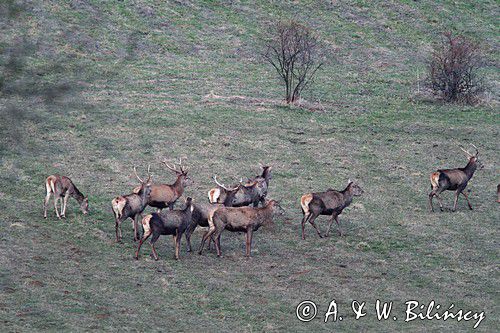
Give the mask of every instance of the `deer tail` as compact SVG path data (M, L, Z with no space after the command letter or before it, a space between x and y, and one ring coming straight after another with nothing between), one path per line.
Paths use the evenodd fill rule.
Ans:
M123 208L125 207L126 201L124 198L120 197L116 197L116 198L112 200L112 209L115 216L115 218L121 218L123 213Z

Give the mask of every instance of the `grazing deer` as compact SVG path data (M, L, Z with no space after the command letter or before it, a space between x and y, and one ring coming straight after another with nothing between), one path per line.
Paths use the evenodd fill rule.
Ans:
M180 158L178 164L180 169L177 169L175 165L171 165L165 160L161 162L166 165L165 166L176 174L176 181L172 184L153 184L151 187L151 194L148 203L149 206L157 208L158 213L164 208L168 207L172 210L176 201L183 195L185 187L186 187L192 184L192 180L188 175L188 171L182 164L182 159Z
M57 217L60 219L65 216L67 201L70 195L79 202L81 211L86 215L88 212L88 197L84 197L84 196L73 183L70 178L65 176L55 175L51 175L47 177L45 182L46 192L46 196L44 202L44 218L47 218L47 207L51 194L55 195L54 196L54 206ZM57 204L60 199L61 201L61 216L58 211Z
M219 187L211 189L208 193L210 203L218 203L228 207L238 207L247 206L251 204L255 207L257 207L262 198L263 193L267 194L267 188L265 180L254 180L245 184L243 184L241 179L240 182L236 187L228 188L217 180L217 176L212 177L218 186Z
M305 239L305 223L308 221L316 230L321 239L323 237L314 222L319 215L331 215L328 227L325 237L329 236L329 233L334 219L337 223L339 235L342 235L338 218L342 211L351 204L354 196L359 196L365 192L356 184L349 179L347 187L344 190L340 191L329 189L325 192L309 193L303 195L300 200L302 211L304 215L301 223L302 229L302 239Z
M469 201L468 196L464 191L469 181L478 167L481 169L484 167L478 159L478 154L479 152L476 146L472 145L477 150L474 155L469 152L460 146L460 149L466 153L468 158L468 163L464 168L448 169L443 169L432 173L430 177L432 191L429 194L429 205L430 211L434 211L432 200L434 196L437 198L440 206L440 210L443 211L443 205L440 196L441 192L448 190L451 191L455 191L454 203L452 211L456 210L457 203L459 194L463 194L471 211L473 209Z
M221 257L220 240L221 233L225 230L233 232L246 232L246 255L248 258L251 254L251 248L253 232L258 230L261 226L273 224L273 215L277 213L281 214L285 213L278 202L270 199L264 207L222 207L214 211L209 218L210 229L204 235L200 247L199 253L201 256L206 240L214 237L216 249L218 257Z
M152 176L150 173L150 166L148 166L148 179L145 181L138 176L136 171L136 167L134 165L134 173L141 184L137 190L130 194L122 196L119 196L112 200L112 208L115 218L115 225L116 241L120 242L122 238L122 231L121 226L122 222L129 218L133 219L134 241L139 240L138 233L138 221L147 204L151 191L151 185L150 181Z
M180 210L170 210L159 213L155 213L149 214L143 218L142 223L144 230L144 234L140 241L134 257L138 259L140 249L144 241L152 234L152 238L150 242L155 260L158 260L158 256L156 252L154 244L158 239L160 235L172 235L175 245L175 259L179 260L180 244L182 235L189 226L192 220L192 213L194 208L192 204L192 200L189 196L186 200L186 205L184 209Z

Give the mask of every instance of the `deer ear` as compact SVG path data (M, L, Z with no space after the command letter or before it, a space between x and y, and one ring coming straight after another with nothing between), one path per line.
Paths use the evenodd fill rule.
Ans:
M348 185L354 182L349 178L348 181Z

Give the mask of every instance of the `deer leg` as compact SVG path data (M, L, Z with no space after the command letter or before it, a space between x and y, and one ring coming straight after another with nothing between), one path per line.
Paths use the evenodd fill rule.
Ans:
M201 255L204 248L204 243L205 245L206 240L211 238L212 234L214 234L216 228L211 226L209 230L203 235L202 240L200 246L199 252L197 252Z
M135 254L135 259L137 260L138 258L140 249L143 243L143 242L147 240L151 234L152 233L151 230L149 230L145 232L143 236L139 242L139 244Z
M170 203L168 204L169 210L173 210L174 206L174 203Z
M253 229L250 227L251 228L247 229L246 238L246 256L249 257L251 256L251 249L252 239Z
M190 226L185 232L186 246L187 252L191 252L192 251L191 244L190 240L192 232L195 230Z
M119 233L120 223L118 218L116 218L115 221L115 230L116 238L116 242L119 242L120 241L120 237Z
M217 253L217 256L220 257L222 256L221 252L221 248L220 243L221 234L224 229L222 229L218 234L216 237L215 241L214 241Z
M51 194L50 192L47 192L46 196L44 200L44 218L47 218L47 206L49 202Z
M464 196L466 198L467 202L468 205L470 210L473 210L473 208L470 203L468 197L468 196L465 192L461 192Z
M319 237L322 238L323 238L323 237L320 232L320 231L314 222L315 220L319 215L320 214L315 214L313 213L311 217L309 219L309 223L315 228L317 232Z
M339 236L342 236L342 234L339 221L338 219L338 215L336 215L335 218L336 223L338 227L338 232Z
M66 217L65 214L67 205L68 197L69 199L69 194L70 193L66 192L65 196L64 196L62 208L62 212L61 216L65 218Z
M456 211L456 208L458 200L459 195L461 191L462 190L458 190L455 192L454 199L454 203L452 211L454 211L452 212Z
M175 256L176 260L179 260L180 254L180 246L182 235L181 233L180 235L178 229L177 232L177 236L175 238L175 248L176 248L175 252Z
M312 215L308 212L309 213L304 213L304 215L301 223L302 233L302 239L305 240L305 224L310 217Z
M133 219L133 223L134 237L134 242L139 240L138 231L138 225L139 221L138 221L140 217L140 214L136 214Z
M155 260L158 260L158 256L155 247L155 243L158 239L160 235L159 233L153 233L152 240L151 238L150 244L152 249L152 253Z
M330 230L334 220L336 217L335 213L333 213L330 218L329 221L328 227L327 231L324 236L327 237L329 236Z
M61 217L58 211L57 204L57 203L59 199L59 198L55 193L54 196L54 206L56 214L56 215L60 220L61 218Z

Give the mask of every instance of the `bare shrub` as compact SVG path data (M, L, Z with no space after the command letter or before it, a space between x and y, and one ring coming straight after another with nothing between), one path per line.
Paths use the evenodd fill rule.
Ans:
M274 67L280 77L285 89L285 99L287 103L294 103L298 101L302 92L313 80L315 73L323 64L321 60L319 43L317 38L309 28L294 21L280 21L271 28L270 36L266 42L266 50L263 55L264 59Z
M475 103L484 89L483 84L478 72L483 62L483 57L478 43L469 40L463 36L453 36L452 33L445 33L440 43L433 48L428 66L429 74L428 82L432 91L446 102L454 102Z

